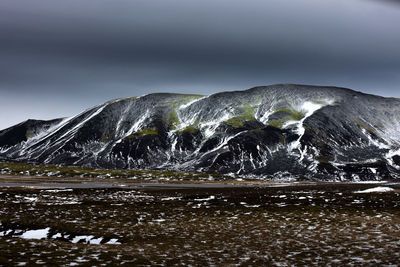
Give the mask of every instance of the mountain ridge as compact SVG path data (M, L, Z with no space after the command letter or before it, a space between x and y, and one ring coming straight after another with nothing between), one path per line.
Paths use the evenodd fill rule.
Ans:
M334 180L367 180L396 179L400 177L400 100L367 94L341 87L314 86L290 84L278 84L267 86L260 86L241 91L222 92L206 96L190 94L158 93L135 97L114 99L89 109L71 118L37 122L30 126L36 129L33 135L23 137L20 128L17 140L9 142L10 133L17 132L18 125L0 131L0 156L6 159L39 163L115 168L169 169L183 171L209 171L239 175L250 175L267 178L291 177L295 179ZM33 131L26 125L26 131Z

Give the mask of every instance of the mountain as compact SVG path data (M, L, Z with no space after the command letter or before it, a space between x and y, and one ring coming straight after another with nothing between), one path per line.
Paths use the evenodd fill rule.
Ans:
M48 121L38 121L30 120L4 130L0 131L0 157L5 160L51 164L114 168L165 169L225 173L270 178L290 177L297 179L328 180L365 180L398 179L400 175L400 99L379 97L343 88L284 84L252 88L242 91L223 92L207 96L163 93L113 100L85 111L75 117Z

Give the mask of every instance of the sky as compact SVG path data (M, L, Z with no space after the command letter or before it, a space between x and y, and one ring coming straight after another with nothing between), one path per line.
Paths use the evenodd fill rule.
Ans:
M256 86L280 83L295 83L346 87L360 91L385 96L400 97L400 1L368 0L228 0L67 0L0 0L0 130L28 119L50 119L75 115L86 109L115 98L135 96L156 92L210 94L221 91L242 90Z

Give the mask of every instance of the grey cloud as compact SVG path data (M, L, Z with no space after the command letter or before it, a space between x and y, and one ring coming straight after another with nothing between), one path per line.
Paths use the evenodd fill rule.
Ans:
M70 1L41 0L36 2L3 0L0 5L0 97L15 101L17 94L35 99L46 96L67 115L79 112L82 107L87 107L115 97L128 96L160 91L170 91L208 94L222 90L244 89L252 86L286 82L342 86L376 94L400 97L400 66L398 25L400 25L400 8L387 1L357 0L331 0L327 1L311 0L292 1L286 0L254 1L143 1L124 0ZM34 115L36 105L33 101L25 100L25 110L33 110L25 115L20 114L11 119L14 123L32 116L46 115L44 111ZM0 105L0 112L6 112L5 105ZM0 121L0 128L10 124Z

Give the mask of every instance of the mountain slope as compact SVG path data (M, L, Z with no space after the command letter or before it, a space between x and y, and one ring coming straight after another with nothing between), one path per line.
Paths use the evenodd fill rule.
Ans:
M0 132L0 154L3 158L29 162L116 168L172 169L186 171L199 171L229 173L276 177L289 176L295 178L330 180L361 180L392 179L400 177L400 100L369 95L343 88L283 84L263 87L257 87L243 91L223 92L208 96L173 94L152 94L140 97L113 100L88 110L72 118L49 122L47 127L40 127L44 122L37 121L34 134L25 134L25 138L10 138L10 134L23 131L20 124Z

